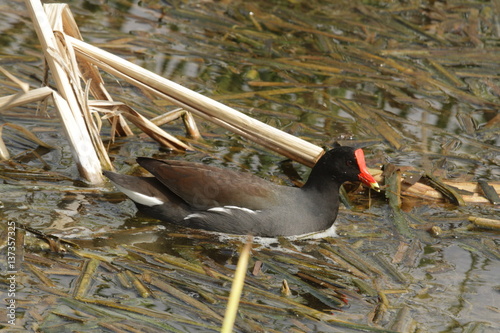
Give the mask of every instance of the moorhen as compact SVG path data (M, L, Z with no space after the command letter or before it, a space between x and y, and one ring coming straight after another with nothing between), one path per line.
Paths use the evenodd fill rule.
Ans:
M139 210L154 218L187 227L233 234L248 234L271 237L300 235L328 229L335 221L339 207L339 188L346 181L361 181L372 189L379 190L379 186L367 170L363 150L344 146L339 146L325 153L314 166L305 185L299 188L278 185L250 174L197 163L174 160L159 160L141 157L136 161L155 177L139 177L123 175L107 171L103 172L115 185L121 191L134 201Z

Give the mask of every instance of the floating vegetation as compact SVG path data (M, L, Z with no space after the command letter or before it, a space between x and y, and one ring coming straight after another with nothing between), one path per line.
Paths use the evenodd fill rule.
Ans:
M235 332L456 332L498 332L498 275L500 268L498 221L500 183L499 98L500 14L497 2L336 2L152 1L88 2L68 1L77 28L75 54L95 60L97 55L83 52L86 46L105 50L273 127L308 141L314 150L298 160L304 162L333 142L366 147L369 165L384 165L385 196L347 187L345 205L336 224L339 238L280 240L264 246L253 243L234 325ZM9 159L0 163L0 246L2 257L9 252L12 224L28 226L15 231L15 256L0 261L2 270L15 260L15 325L1 321L2 329L25 331L209 332L221 330L242 245L246 240L179 228L135 216L135 210L121 194L81 181L56 111L62 104L53 72L44 73L44 59L22 0L0 5L2 96L0 100L1 154ZM96 122L93 141L103 142L101 155L111 157L104 165L137 174L133 159L139 155L193 159L251 171L280 182L289 182L275 166L280 158L252 142L263 143L268 135L239 136L206 118L192 117L193 113L146 87L121 78L117 73L71 63L60 72L78 69L66 88L78 90L78 103L90 111L84 116ZM159 151L160 145L198 151L184 155ZM295 170L287 166L296 184L308 170L300 166ZM0 276L2 293L12 287L11 273ZM138 133L148 127L152 140ZM2 305L0 316L7 319L8 309Z

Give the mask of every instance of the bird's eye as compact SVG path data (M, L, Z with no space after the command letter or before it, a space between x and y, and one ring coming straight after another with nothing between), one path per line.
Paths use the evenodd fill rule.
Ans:
M354 161L352 160L347 160L346 163L346 165L350 167L350 166L354 165Z

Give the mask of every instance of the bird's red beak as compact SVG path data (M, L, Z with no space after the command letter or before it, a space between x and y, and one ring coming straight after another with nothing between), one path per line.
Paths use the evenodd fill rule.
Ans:
M364 153L362 149L358 149L356 150L355 151L355 155L358 166L360 172L358 175L359 180L366 185L377 192L381 190L378 184L371 174L368 171L365 161Z

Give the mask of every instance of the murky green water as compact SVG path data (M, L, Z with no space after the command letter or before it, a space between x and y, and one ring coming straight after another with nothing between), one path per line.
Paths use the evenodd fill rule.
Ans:
M336 142L364 146L368 162L373 168L389 162L427 171L437 177L470 182L481 180L500 181L500 141L498 116L500 89L500 33L497 8L487 2L407 3L268 1L247 2L241 1L68 1L85 41L104 48L169 79L222 102L271 125L324 147ZM470 203L462 207L427 200L407 200L406 216L416 231L414 239L404 239L393 225L394 216L383 195L372 195L371 201L358 197L354 213L344 208L337 221L339 237L385 272L377 282L387 290L405 290L388 294L389 307L375 322L385 329L403 332L498 332L500 306L499 284L500 268L499 231L470 228L469 215L499 219L498 205ZM12 122L26 127L56 149L35 155L31 152L37 146L6 127L2 134L14 161L0 164L0 220L20 222L40 231L78 238L84 247L119 261L124 259L124 245L136 244L139 248L199 261L212 268L234 269L238 241L225 243L216 237L193 231L194 237L180 237L186 230L167 225L140 234L124 235L115 232L154 225L154 221L135 216L135 207L111 188L92 188L81 183L51 102L46 109L30 105L0 112L0 122ZM187 154L184 158L248 171L276 181L289 182L278 165L282 158L210 123L197 120L205 141L191 143L201 152ZM44 76L41 50L22 1L7 0L0 4L0 65L34 88L40 86ZM40 290L33 270L26 269L19 277L18 321L30 332L41 324L44 332L57 331L57 325L68 320L53 313L73 314L71 301L51 307L57 294ZM206 323L177 299L142 299L116 282L107 267L100 270L100 280L90 289L93 297L152 309ZM136 131L137 136L117 139L109 151L119 172L131 172L136 156L170 157L155 142ZM151 118L172 108L123 82L103 73L109 94ZM276 331L346 331L300 315L294 317L280 312L262 320L254 309L252 320ZM370 300L356 301L342 314L359 323L371 323ZM183 278L200 287L195 296L203 298L204 284L222 294L216 282L176 274L172 283L178 285ZM50 276L68 296L77 282L74 276L54 273ZM322 312L328 307L292 283L293 292L306 299L304 303ZM304 253L320 260L327 260L316 251L325 241L300 241ZM1 75L1 97L19 90ZM180 121L162 127L176 136L186 136ZM72 330L107 331L104 326L72 323ZM270 269L267 275L277 289L284 275ZM248 291L247 302L276 304ZM205 331L193 324L175 324L179 331ZM426 231L432 226L439 226L444 233L432 238ZM350 101L369 111L370 119L356 112ZM380 260L389 263L401 276L388 272ZM65 263L82 261L67 254ZM43 307L33 310L35 300L44 301ZM300 174L306 176L309 169L297 165ZM296 265L282 266L294 275ZM50 253L33 251L41 256L58 257ZM402 243L409 246L407 253L401 250ZM222 312L224 302L213 307ZM110 128L104 127L103 135L106 139ZM5 324L2 306L0 324Z

